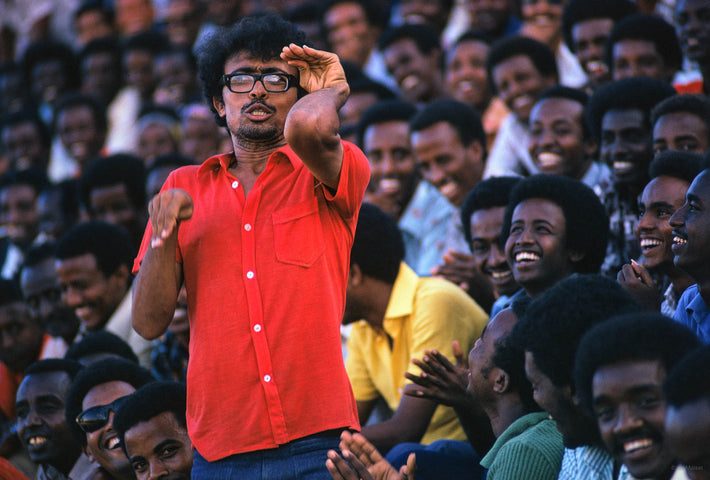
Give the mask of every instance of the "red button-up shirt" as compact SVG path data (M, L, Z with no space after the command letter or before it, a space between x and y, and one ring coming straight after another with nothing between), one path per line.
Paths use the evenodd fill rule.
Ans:
M189 347L187 420L189 434L196 449L210 462L241 452L271 448L314 433L342 427L358 428L357 410L343 362L339 328L343 314L350 253L359 209L369 178L369 165L363 153L353 145L343 141L345 153L337 191L333 196L320 184L288 146L273 153L246 198L239 180L227 171L234 154L213 156L200 166L182 168L172 173L162 189L181 188L190 193L195 207L192 218L180 224L176 257L182 265L187 292L191 334ZM134 270L138 267L150 240L151 230L149 223Z

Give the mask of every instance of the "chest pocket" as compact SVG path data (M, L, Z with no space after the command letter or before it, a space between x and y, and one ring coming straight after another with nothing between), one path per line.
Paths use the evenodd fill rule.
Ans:
M275 252L277 259L281 262L306 267L313 265L318 258L324 253L325 247L323 236L323 230L318 213L317 197L277 210L272 214L274 233Z

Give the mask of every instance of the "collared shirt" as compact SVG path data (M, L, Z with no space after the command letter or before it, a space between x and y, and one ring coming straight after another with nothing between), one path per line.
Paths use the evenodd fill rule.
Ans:
M162 189L181 188L189 192L194 204L193 217L180 223L176 260L182 264L187 295L191 333L189 347L187 418L189 435L196 449L210 462L234 454L270 448L323 431L346 427L359 428L356 406L343 364L339 328L343 314L350 253L359 209L369 178L369 165L363 153L353 145L343 141L344 154L337 192L333 195L321 185L287 145L273 153L246 197L240 181L227 170L234 157L233 153L211 157L200 166L185 167L172 172ZM152 234L149 223L134 270L147 248Z
M393 287L383 322L384 332L377 332L364 319L354 324L348 344L348 354L346 365L356 399L360 401L373 400L381 396L392 410L397 410L406 381L403 373L408 372L417 375L421 372L412 362L414 358L421 359L426 349L437 349L454 363L451 342L458 339L463 351L469 351L487 323L488 316L466 293L454 284L443 279L418 276L403 262ZM467 440L453 408L439 405L421 442L426 444L439 439Z
M548 418L548 414L544 412L533 412L516 419L496 440L493 446L480 462L483 467L488 469L487 480L516 480L526 478L538 480L557 479L564 448L561 435L554 422Z
M558 480L611 480L613 476L614 462L612 457L602 448L595 446L581 446L574 449L565 449L563 460Z
M527 144L529 136L529 126L518 119L512 111L502 122L493 145L488 156L484 173L484 178L509 175L518 176L526 176L541 172L533 162L527 148Z
M695 332L699 339L705 344L710 344L710 309L700 294L697 283L687 288L680 299L673 319L688 327Z
M683 466L679 465L674 470L669 480L689 480L686 470ZM627 465L621 465L620 471L617 480L637 480L636 477L633 477L626 466Z

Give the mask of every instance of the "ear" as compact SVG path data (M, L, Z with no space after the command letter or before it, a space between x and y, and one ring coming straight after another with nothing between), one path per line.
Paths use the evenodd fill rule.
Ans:
M475 160L477 164L483 164L483 146L479 140L473 140L467 148L471 157Z
M84 453L91 463L97 462L96 461L87 445L83 445L82 449Z
M583 148L584 152L587 157L595 158L597 155L598 144L594 139L590 138L583 141Z
M127 285L130 274L129 268L126 264L121 264L116 271L111 274L111 279L116 281L119 285L123 286Z
M576 263L580 262L585 256L585 253L574 251L570 251L569 254L569 258L572 263Z
M493 386L492 386L494 393L499 394L503 394L508 392L510 387L510 378L508 374L503 370L495 366L490 375L493 380Z
M361 286L363 281L363 274L361 269L358 264L351 263L349 271L348 282L351 287Z
M220 99L216 97L212 97L212 102L217 112L220 117L224 117L225 115L225 107L222 99Z

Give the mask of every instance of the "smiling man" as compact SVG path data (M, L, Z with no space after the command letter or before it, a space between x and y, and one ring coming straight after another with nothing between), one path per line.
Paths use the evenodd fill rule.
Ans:
M49 359L36 362L25 369L25 377L19 387L16 398L17 426L17 433L31 460L39 466L37 479L68 478L79 473L75 468L81 468L85 462L77 462L81 454L81 447L70 434L65 415L65 400L73 379L81 368L80 364L71 360L61 359Z
M691 330L658 313L635 313L612 318L595 326L586 333L580 342L575 361L574 376L580 402L596 419L601 437L607 449L621 467L618 479L626 479L628 474L639 479L668 480L673 475L677 462L665 438L664 419L666 412L666 404L662 386L668 373L686 353L699 346L700 342Z
M673 214L669 221L673 229L673 244L672 249L675 256L674 261L675 265L690 275L696 283L685 291L679 302L674 319L693 329L704 343L710 343L710 277L709 272L710 262L708 233L710 229L710 169L706 156L705 168L693 181L686 194L685 204Z
M123 449L131 464L138 480L148 480L158 478L167 478L171 480L189 480L193 462L192 444L187 433L186 416L186 387L178 382L165 381L148 383L129 396L116 412L114 424Z
M74 437L82 446L83 451L94 465L97 474L102 473L104 477L113 480L135 480L131 465L121 448L118 436L113 425L114 413L125 397L144 385L154 380L148 371L127 360L111 358L94 363L82 370L73 381L66 399L66 420Z

